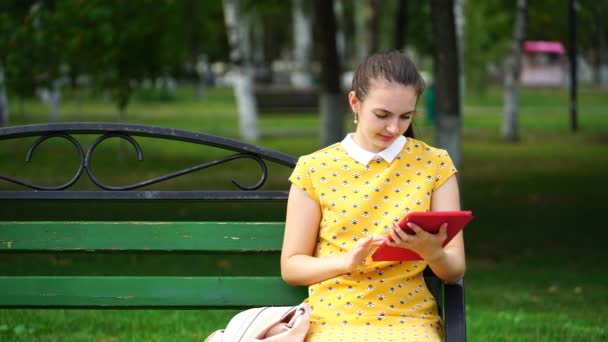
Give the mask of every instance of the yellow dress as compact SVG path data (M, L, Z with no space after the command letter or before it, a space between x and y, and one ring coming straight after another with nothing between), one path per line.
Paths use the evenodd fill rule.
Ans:
M398 221L406 214L413 211L429 211L433 190L439 187L444 181L457 172L447 152L430 146L418 140L408 138L400 152L390 164L383 160L372 160L366 166L354 160L340 142L300 158L290 178L291 182L303 190L321 205L322 217L314 256L323 257L345 253L354 247L359 239L375 235L388 235L393 221ZM307 301L312 308L311 326L306 341L361 341L439 341L443 339L442 325L435 300L427 288L422 275L426 265L425 261L405 262L373 262L369 257L351 272L310 286Z

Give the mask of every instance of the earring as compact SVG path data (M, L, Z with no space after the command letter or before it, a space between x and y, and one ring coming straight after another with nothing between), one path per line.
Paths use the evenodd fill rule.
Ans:
M358 124L358 114L356 113L354 113L354 118L353 122L354 124Z

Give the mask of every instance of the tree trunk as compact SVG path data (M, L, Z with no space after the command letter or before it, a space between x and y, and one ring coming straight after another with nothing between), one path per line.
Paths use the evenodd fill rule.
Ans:
M382 3L380 0L368 0L368 16L366 25L367 27L369 43L369 53L379 52L380 48L380 22Z
M607 13L603 13L605 8L597 2L593 10L593 16L595 24L594 26L593 39L595 42L591 48L592 52L593 81L594 85L600 87L605 85L605 77L603 69L608 61L607 61L605 56L607 47L606 44L606 33L605 26L603 19Z
M118 160L122 161L126 160L126 156L127 154L126 150L127 148L125 140L121 138L118 139L119 143L117 154L117 156ZM126 120L126 116L127 106L126 102L122 102L119 106L119 110L118 115L119 124L124 124Z
M206 78L209 72L209 65L208 60L206 55L202 54L197 57L195 69L198 77L198 81L196 85L196 98L203 101L205 93L205 86Z
M0 127L5 127L9 125L9 107L8 98L6 94L6 88L4 80L4 75L3 66L0 62Z
M334 12L336 19L336 44L339 58L342 65L346 64L345 63L346 54L345 49L346 50L344 33L343 29L344 25L343 23L344 19L343 9L343 5L341 0L331 0L334 1Z
M322 146L326 146L339 141L343 138L345 127L344 122L346 109L344 104L346 100L342 98L340 83L341 67L336 47L336 25L335 14L333 6L333 1L321 0L315 0L315 12L316 22L314 34L315 34L315 40L319 42L319 58L321 66L320 81L320 86L321 94L320 99L321 121L322 125L321 130L322 134L321 139Z
M295 66L291 76L291 82L292 86L299 89L312 87L311 68L312 34L312 29L310 20L304 7L304 0L292 0L294 26L293 30L294 38L294 56Z
M261 21L261 17L256 13L258 12L254 10L248 15L252 16L245 22L249 23L248 27L252 30L252 40L247 39L247 46L246 50L245 55L250 55L252 64L255 70L256 67L261 68L269 63L266 63L265 44L265 33L263 24ZM255 45L255 49L251 48Z
M55 80L52 84L50 89L44 88L39 90L38 94L42 101L48 105L50 109L50 113L49 122L55 123L60 121L60 113L59 108L61 101L61 94L62 80Z
M355 0L354 6L355 8L355 34L356 50L357 60L362 61L369 53L369 39L368 32L366 28L366 24L369 11L368 7L369 3L369 0Z
M460 98L460 87L458 71L459 63L455 27L454 10L453 0L431 0L433 42L434 48L434 69L436 93L436 100L435 145L448 151L456 167L461 169L461 128L462 124Z
M24 125L26 124L25 114L24 107L24 99L23 95L20 95L19 98L19 115L21 120L21 124Z
M223 0L224 17L231 51L230 56L231 60L235 67L232 78L239 115L239 126L240 136L245 139L251 141L257 140L259 135L257 105L253 90L253 69L250 62L251 53L248 43L248 31L249 23L242 20L242 16L240 16L239 0Z
M461 113L464 113L464 99L466 88L465 58L466 44L466 0L455 0L454 7L455 24L459 62L459 80L460 94L459 92L460 99Z
M398 0L397 9L395 13L395 17L394 40L394 48L402 52L405 47L407 42L408 26L408 0Z
M518 123L519 95L519 85L523 42L525 38L525 29L527 20L528 4L527 0L518 0L517 5L517 10L516 19L513 30L513 39L511 45L511 51L507 61L505 73L505 88L503 110L503 120L501 132L504 140L511 142L515 142L519 140Z
M59 108L61 101L61 80L57 80L53 82L53 84L51 94L51 99L50 103L51 107L51 122L55 122L55 123L60 121L60 113Z

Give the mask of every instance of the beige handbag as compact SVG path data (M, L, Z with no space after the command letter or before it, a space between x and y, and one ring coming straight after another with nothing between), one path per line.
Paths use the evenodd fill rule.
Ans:
M263 307L250 309L239 313L232 318L225 329L216 331L206 338L204 342L253 342L257 341L278 342L303 342L310 325L310 308L308 304L304 303L297 306L291 307Z

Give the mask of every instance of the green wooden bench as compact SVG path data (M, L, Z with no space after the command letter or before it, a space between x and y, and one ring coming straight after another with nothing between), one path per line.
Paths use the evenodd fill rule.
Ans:
M282 190L265 190L269 161L286 169L281 175L285 180L298 159L282 153L224 138L192 132L138 125L71 123L0 128L0 153L5 153L2 143L39 138L28 153L28 159L42 143L50 138L67 140L79 151L80 161L76 175L63 186L45 187L23 181L0 166L0 206L0 308L188 308L205 309L238 308L299 303L306 295L306 288L287 286L280 277L279 258L283 233L287 182ZM218 159L147 181L126 186L110 186L101 182L93 171L92 157L99 144L109 138L121 138L129 141L141 156L143 152L135 137L171 140L209 146L232 153ZM239 190L199 190L177 191L139 189L186 174L232 162L238 159L248 160L253 173L262 174L260 179L254 186L244 186L238 181L233 181ZM465 341L464 284L445 285L428 270L425 279L440 303L448 341ZM90 180L103 189L98 191L72 189L82 174L87 174ZM92 135L99 136L86 151L81 142ZM194 208L190 214L182 215L187 208ZM59 214L60 208L70 208L66 213Z

